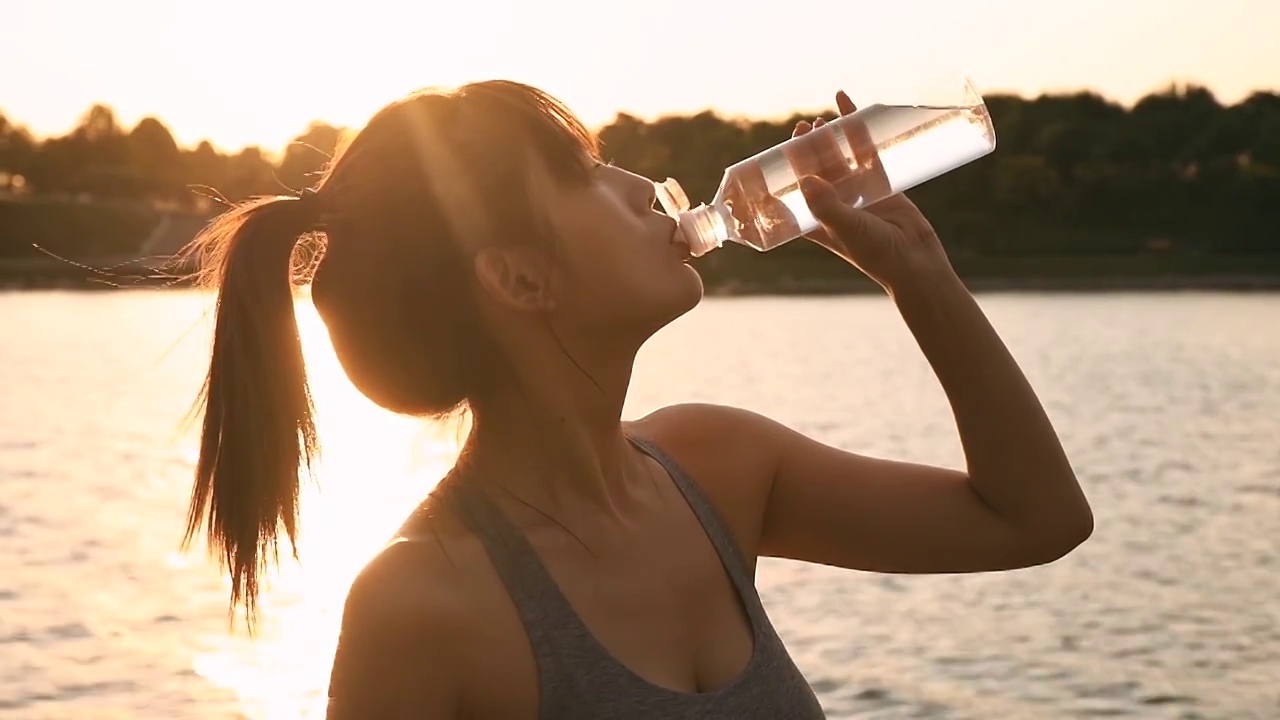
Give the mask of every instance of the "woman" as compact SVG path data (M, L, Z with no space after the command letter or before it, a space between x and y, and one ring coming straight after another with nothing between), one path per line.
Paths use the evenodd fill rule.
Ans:
M197 246L211 253L220 294L189 536L207 520L210 540L231 569L232 599L252 617L260 569L275 550L280 526L294 539L299 465L317 445L291 297L291 259L300 236L323 232L325 250L314 271L312 295L346 373L364 394L390 411L430 417L470 411L473 425L456 466L352 585L330 684L330 718L818 718L822 710L769 624L752 583L757 557L772 556L872 571L903 573L975 572L1031 566L1060 558L1091 534L1092 514L1045 413L1018 367L954 273L930 224L905 197L893 197L864 212L847 208L823 179L806 179L805 197L824 228L814 238L880 283L890 295L951 399L968 466L965 472L865 457L826 446L744 409L680 404L628 423L620 419L635 356L646 338L699 303L703 288L671 219L654 210L651 180L600 162L593 138L562 105L538 90L510 82L485 82L450 93L419 92L384 109L339 153L314 191L247 202L215 222ZM840 93L841 113L855 109Z

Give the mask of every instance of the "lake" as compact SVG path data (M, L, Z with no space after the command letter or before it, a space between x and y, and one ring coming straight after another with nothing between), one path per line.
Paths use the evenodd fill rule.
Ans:
M1280 718L1280 294L1160 293L984 294L982 304L1040 392L1096 511L1097 531L1077 552L1047 567L987 575L906 577L858 573L772 560L762 561L757 580L771 617L832 718ZM343 597L353 576L450 463L458 431L387 414L361 398L344 379L309 300L298 303L325 450L318 486L304 492L301 565L287 561L263 599L261 638L228 632L227 585L200 549L181 554L179 544L196 452L195 428L182 424L206 370L211 296L195 292L0 292L0 718L320 718ZM959 466L963 460L945 398L890 303L882 297L712 299L651 341L640 358L627 415L690 399L744 405L835 445L866 453Z

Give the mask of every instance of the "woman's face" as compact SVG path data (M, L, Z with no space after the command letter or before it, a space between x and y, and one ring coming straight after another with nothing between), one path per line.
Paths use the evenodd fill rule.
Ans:
M702 278L686 263L690 257L686 246L679 239L674 220L655 208L654 185L650 180L620 168L590 160L590 181L581 186L563 187L548 180L540 186L554 191L541 194L557 244L554 262L554 320L579 332L634 338L641 342L654 332L696 306L703 294Z

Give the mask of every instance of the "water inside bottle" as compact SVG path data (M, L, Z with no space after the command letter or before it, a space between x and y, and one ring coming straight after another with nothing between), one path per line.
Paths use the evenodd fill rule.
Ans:
M720 194L734 219L737 232L744 243L765 251L819 228L799 189L799 178L814 174L831 182L842 199L854 207L863 207L927 181L990 152L995 143L985 106L943 107L872 105L731 167L726 172Z

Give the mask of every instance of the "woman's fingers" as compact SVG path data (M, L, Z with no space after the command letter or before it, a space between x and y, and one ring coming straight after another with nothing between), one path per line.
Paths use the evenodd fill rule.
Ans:
M847 115L857 111L857 107L844 90L839 90L836 95L837 107L841 115Z
M850 115L858 109L849 96L842 90L837 92L836 97L837 107L840 115ZM811 123L807 121L800 121L795 125L792 135L794 137L805 134L816 128L821 127L827 123L826 118L818 118Z
M845 158L836 135L830 129L819 132L806 132L803 137L785 145L783 151L793 171L797 176L816 175L825 179L829 182L837 182L852 171ZM820 120L810 127L816 130L822 126Z

